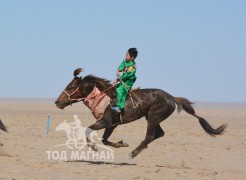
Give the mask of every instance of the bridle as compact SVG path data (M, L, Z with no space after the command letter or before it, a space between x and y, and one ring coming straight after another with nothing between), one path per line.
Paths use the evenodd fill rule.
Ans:
M69 102L73 101L77 101L78 102L82 100L85 100L85 98L80 98L74 99L70 97L75 94L81 92L79 90L80 86L78 86L75 91L74 91L70 94L68 93L64 90L63 92L67 95Z
M85 100L86 98L87 97L83 98L71 99L71 96L75 94L81 92L79 90L80 86L78 86L75 91L74 91L70 94L68 93L64 90L63 92L67 95L69 102L74 101L78 102L81 101ZM103 93L104 93L115 86L116 85L113 85L103 91L100 92L100 94ZM89 99L94 98L99 95L99 94L98 94L94 96Z

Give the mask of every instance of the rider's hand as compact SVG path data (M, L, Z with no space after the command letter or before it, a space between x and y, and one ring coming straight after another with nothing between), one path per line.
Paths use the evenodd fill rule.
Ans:
M120 73L117 69L116 74L117 75L115 76L120 77Z
M113 82L112 84L114 85L118 82L118 78L116 78Z

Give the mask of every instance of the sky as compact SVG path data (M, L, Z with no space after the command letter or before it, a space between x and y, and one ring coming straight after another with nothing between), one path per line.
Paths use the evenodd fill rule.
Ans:
M51 98L56 99L73 77L73 71L82 66L85 70L81 73L82 77L91 74L113 81L116 77L115 73L117 68L123 60L128 49L135 46L138 50L139 54L136 60L137 66L137 80L134 86L144 88L159 88L174 96L185 97L193 101L232 102L246 102L246 85L245 81L246 73L246 0L208 0L204 1L190 0L185 1L181 0L168 1L162 0L95 0L91 1L79 0L66 1L62 0L44 0L40 1L26 0L14 0L8 1L0 0L0 98Z

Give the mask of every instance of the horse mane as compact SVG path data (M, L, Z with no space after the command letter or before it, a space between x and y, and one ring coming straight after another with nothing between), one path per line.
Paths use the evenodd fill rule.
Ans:
M100 78L91 74L89 75L88 75L84 77L82 83L83 81L83 87L87 89L88 91L92 91L95 86L101 91L105 91L104 90L108 89L107 91L105 93L111 97L114 95L115 95L115 87L111 88L112 86L113 86L110 82L109 80L102 78ZM109 90L108 88L110 88Z

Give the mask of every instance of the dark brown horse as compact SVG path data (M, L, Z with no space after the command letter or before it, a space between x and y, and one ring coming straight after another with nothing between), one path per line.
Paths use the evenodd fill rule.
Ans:
M223 133L227 125L222 125L216 129L212 128L208 122L204 119L196 114L192 106L190 101L184 98L178 97L174 97L166 92L162 90L158 89L140 89L142 90L135 91L133 97L133 103L128 96L125 106L125 110L122 114L122 118L119 118L119 114L118 114L112 110L110 105L106 108L104 117L89 127L94 130L105 129L102 142L106 145L112 146L116 148L123 147L127 147L128 145L122 141L116 143L108 141L108 139L116 127L121 124L129 123L138 119L145 117L147 121L147 131L145 139L141 143L140 145L129 154L130 158L136 157L141 151L147 147L147 145L156 139L164 136L164 132L161 127L160 123L167 118L175 111L176 104L179 112L183 110L197 118L205 132L212 136L219 135ZM104 79L96 77L92 75L88 75L83 78L81 77L77 77L82 70L81 68L74 70L74 78L67 86L55 102L56 106L61 109L65 108L67 106L80 101L83 101L86 96L88 96L95 86L102 91L108 89L106 93L110 96L111 100L111 105L114 106L116 101L115 93L115 88L109 88L113 86L110 82ZM134 110L133 104L137 104L139 101L139 105Z
M0 129L6 132L7 132L7 128L6 127L1 120L0 118ZM3 145L1 141L0 139L0 146L4 146Z
M6 132L7 132L7 128L6 127L1 120L0 118L0 129Z

